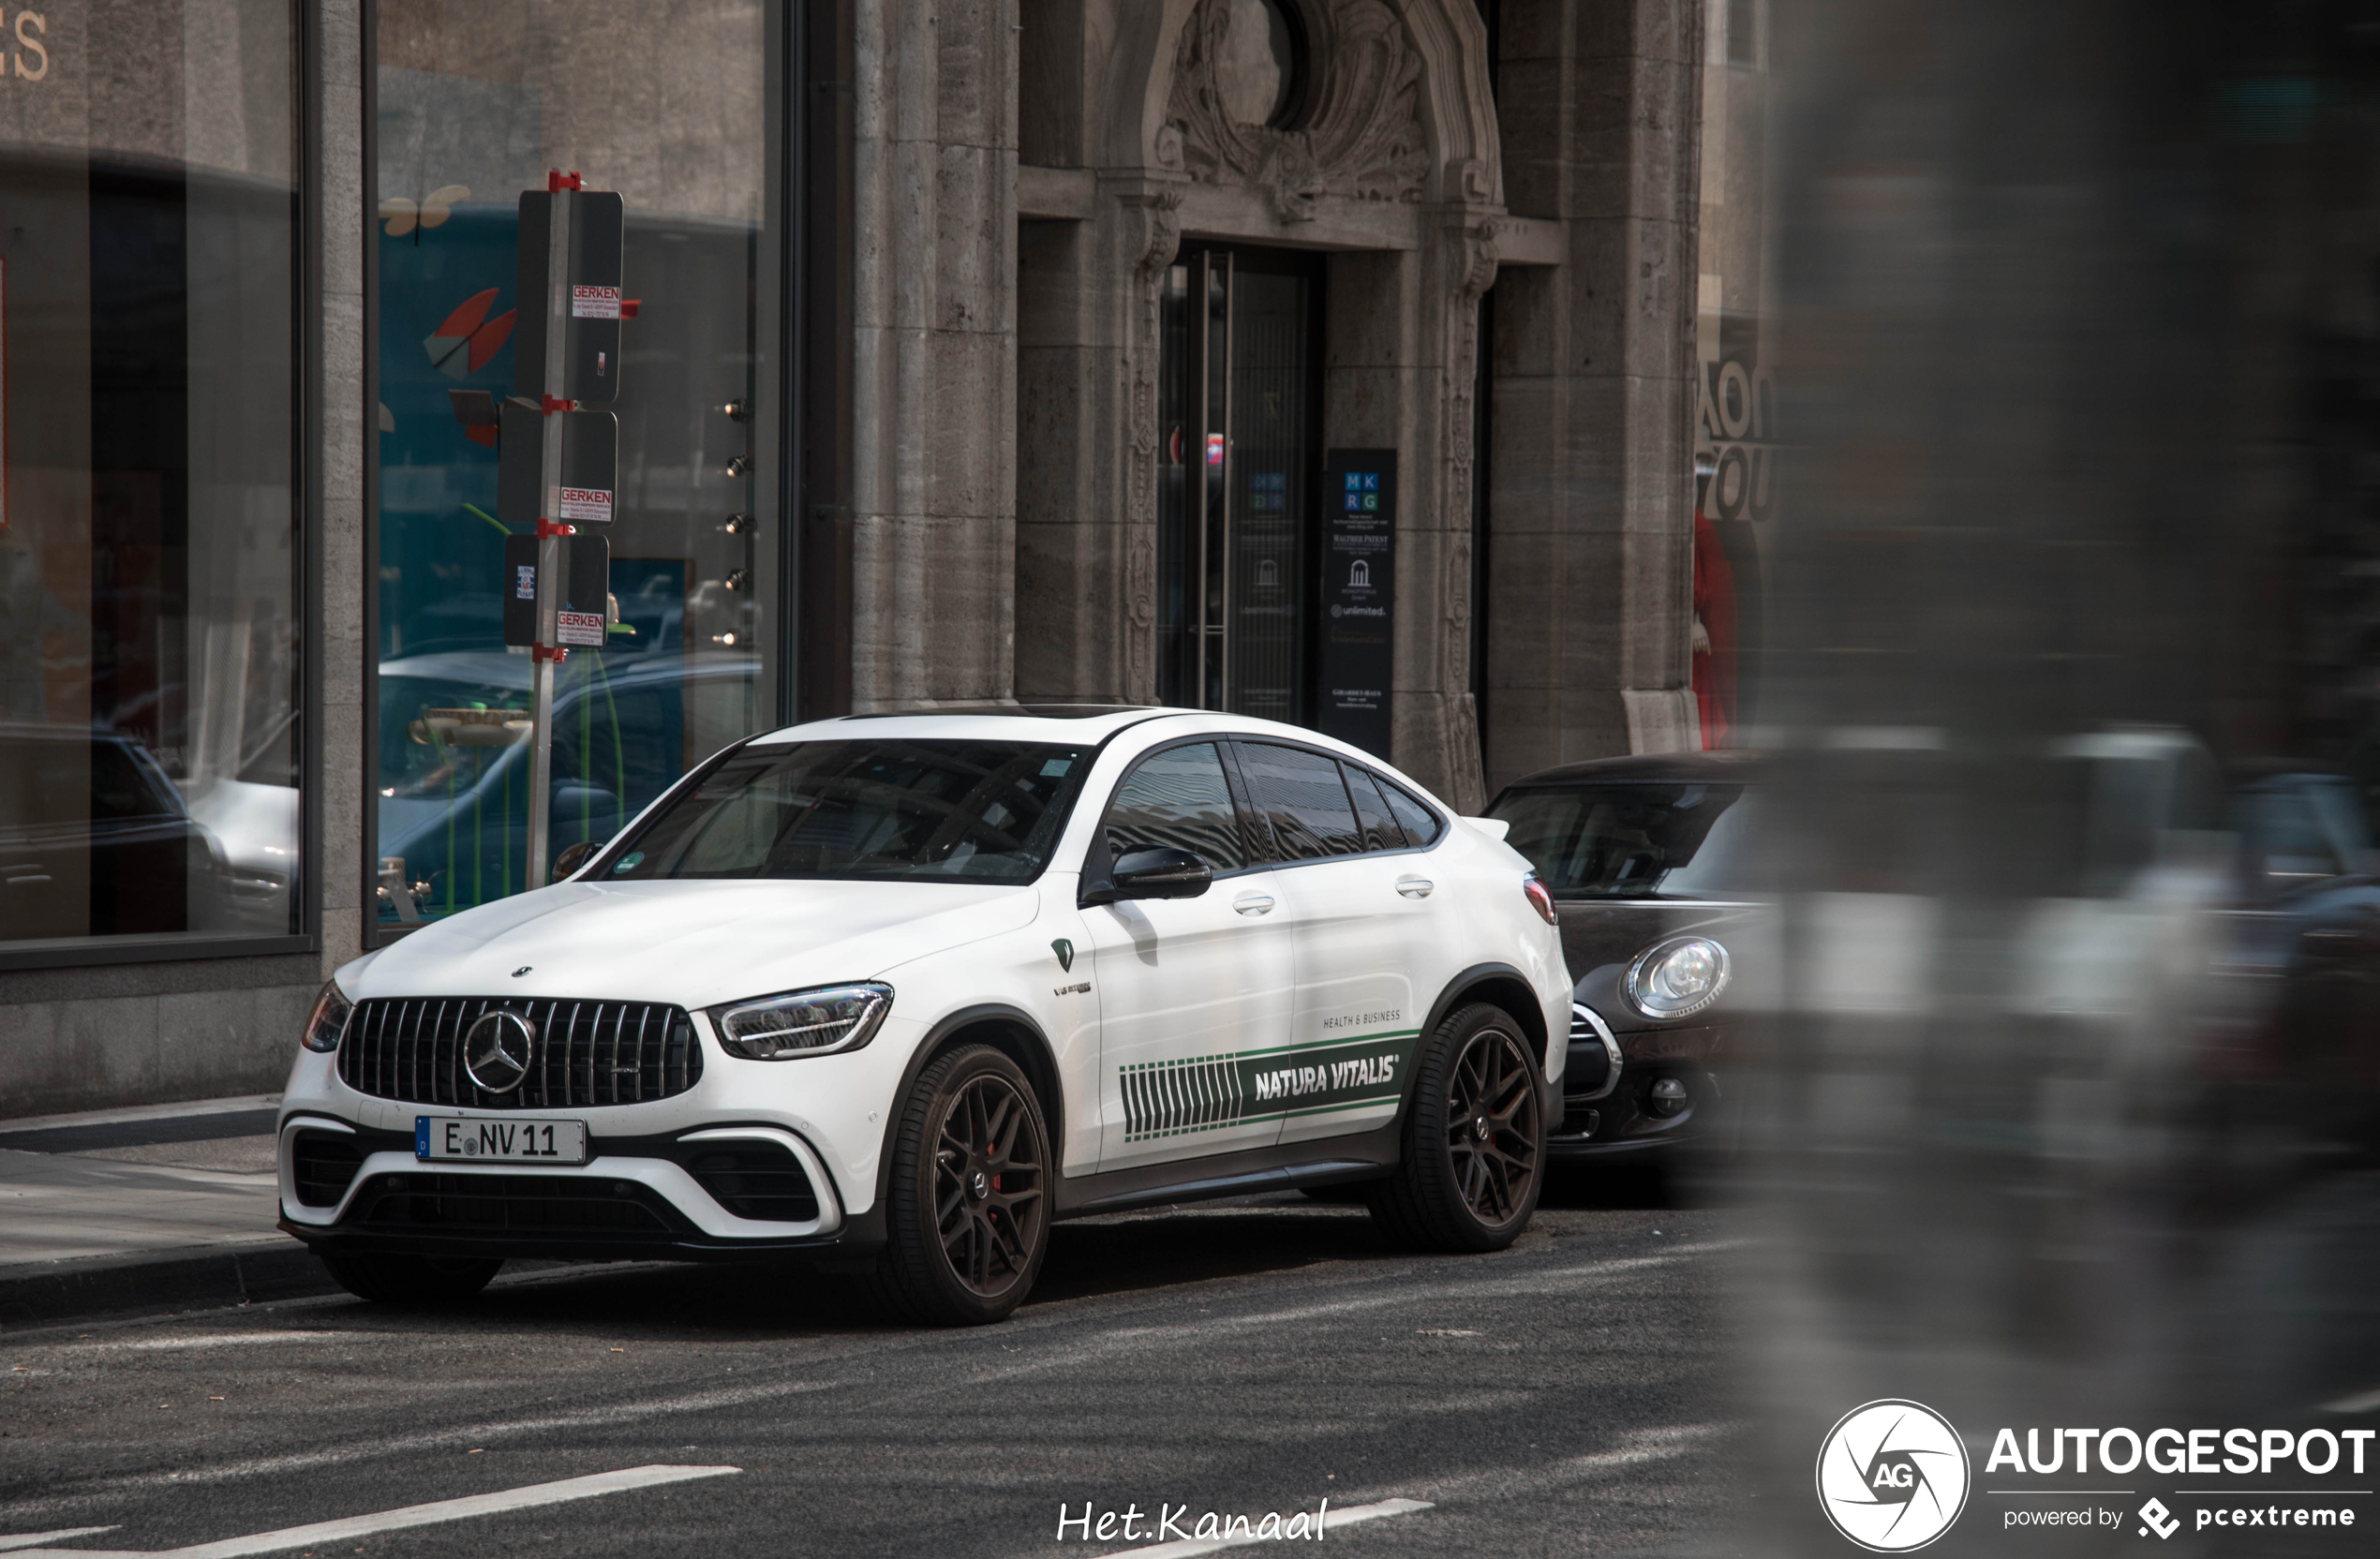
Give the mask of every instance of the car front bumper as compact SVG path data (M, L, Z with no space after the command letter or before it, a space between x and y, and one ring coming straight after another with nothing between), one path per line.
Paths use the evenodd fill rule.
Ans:
M1696 1025L1620 1032L1613 1035L1622 1062L1614 1076L1600 1046L1592 1040L1574 1040L1562 1109L1548 1133L1547 1152L1557 1160L1645 1153L1707 1137L1723 1091L1715 1065L1727 1047L1722 1025Z

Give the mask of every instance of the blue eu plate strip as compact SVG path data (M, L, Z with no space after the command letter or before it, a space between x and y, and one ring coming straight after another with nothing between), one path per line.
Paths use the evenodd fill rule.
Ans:
M415 1152L417 1160L426 1161L430 1155L430 1118L424 1116L416 1116Z

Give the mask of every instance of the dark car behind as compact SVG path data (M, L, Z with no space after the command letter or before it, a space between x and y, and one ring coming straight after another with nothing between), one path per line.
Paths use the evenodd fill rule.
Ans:
M1737 946L1766 911L1740 892L1737 871L1756 783L1756 760L1741 753L1692 752L1606 759L1542 770L1506 787L1485 812L1510 824L1507 842L1530 860L1557 902L1565 955L1575 985L1562 1111L1549 1133L1549 1150L1559 1158L1636 1153L1676 1146L1707 1135L1712 1125L1734 1021L1729 1001Z

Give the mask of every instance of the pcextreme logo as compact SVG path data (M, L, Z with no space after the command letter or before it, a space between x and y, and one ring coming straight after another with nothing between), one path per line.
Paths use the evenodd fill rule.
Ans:
M1886 1398L1858 1406L1838 1420L1822 1443L1815 1480L1822 1508L1837 1530L1855 1545L1872 1552L1897 1553L1924 1548L1952 1527L1966 1504L1971 1479L1969 1457L1957 1433L1946 1419L1918 1402Z

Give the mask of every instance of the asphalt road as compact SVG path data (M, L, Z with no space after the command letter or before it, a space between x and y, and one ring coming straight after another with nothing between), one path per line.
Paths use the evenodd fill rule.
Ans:
M1158 1540L1157 1507L1187 1507L1165 1540L1218 1518L1429 1502L1328 1531L1352 1555L1712 1552L1733 1489L1724 1282L1738 1213L1673 1205L1656 1181L1564 1180L1517 1247L1491 1257L1415 1257L1384 1249L1361 1210L1275 1197L1061 1225L1035 1299L998 1328L932 1332L885 1325L833 1284L760 1269L652 1266L566 1269L503 1280L469 1307L432 1314L389 1312L341 1297L0 1337L0 1550L20 1550L22 1535L108 1528L48 1542L71 1552L269 1551L226 1540L641 1467L688 1468L661 1481L397 1529L314 1534L290 1554L609 1553L1023 1555L1123 1552ZM1062 1507L1118 1512L1116 1537L1057 1536Z

